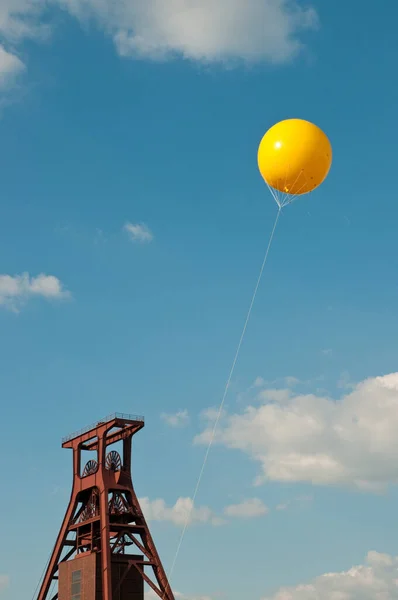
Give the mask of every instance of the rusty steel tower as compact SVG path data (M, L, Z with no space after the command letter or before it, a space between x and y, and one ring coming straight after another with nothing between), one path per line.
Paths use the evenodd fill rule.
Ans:
M143 417L120 414L115 414L62 440L62 447L73 450L73 485L68 507L38 593L37 600L143 600L145 581L162 600L175 600L133 487L131 472L132 436L145 426ZM82 451L91 451L94 457L82 465ZM122 454L108 448L118 442L122 442Z

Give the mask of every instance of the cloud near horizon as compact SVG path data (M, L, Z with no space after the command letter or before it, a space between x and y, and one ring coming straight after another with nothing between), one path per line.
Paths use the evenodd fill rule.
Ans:
M179 497L173 506L167 506L165 500L160 498L151 501L147 496L139 499L142 510L145 516L148 521L168 522L178 527L183 527L187 521L189 525L196 524L209 524L213 526L225 525L227 522L224 518L217 516L213 510L206 506L199 507L195 507L191 498L187 497ZM226 517L247 519L260 517L266 515L269 511L268 507L258 498L249 498L238 504L229 505L224 508L223 513Z
M262 500L257 498L253 498L249 499L246 499L239 504L235 504L225 507L224 512L225 515L231 517L246 518L254 518L266 515L269 511L268 507L264 504Z
M281 588L272 596L263 597L262 600L389 600L398 600L398 557L373 551L367 555L364 565L354 566L345 572L329 573L322 575L307 583L291 587Z
M169 507L164 500L159 498L151 501L148 497L144 497L139 499L140 504L145 517L149 521L167 521L179 527L183 527L188 520L188 524L205 523L209 523L216 526L223 524L222 520L216 516L210 508L206 506L195 508L192 499L188 497L180 497L173 506Z
M307 482L317 485L328 485L348 487L366 491L377 492L383 491L388 485L398 483L398 440L396 433L398 426L398 373L369 378L353 386L337 401L329 397L312 394L299 394L289 389L277 390L261 389L252 404L241 413L223 415L214 443L243 452L260 465L260 472L254 484L260 484L266 481L291 482ZM205 428L194 440L194 444L208 444L212 430L212 423L208 423Z

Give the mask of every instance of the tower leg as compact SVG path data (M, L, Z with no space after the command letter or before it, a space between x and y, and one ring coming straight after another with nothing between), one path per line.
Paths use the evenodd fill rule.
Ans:
M46 574L41 585L37 600L44 600L47 596L53 577L58 568L58 564L68 532L68 527L74 513L76 506L76 497L73 495L70 500L59 534L51 556L49 564L46 571Z
M144 532L142 535L144 546L150 554L153 565L153 569L161 591L162 593L162 600L174 600L174 596L169 584L167 577L148 526L133 487L131 487L130 493L133 506L141 524L144 528Z
M111 551L109 541L110 534L108 510L108 491L106 488L101 491L100 502L101 528L101 552L103 600L112 600L112 584L111 561Z

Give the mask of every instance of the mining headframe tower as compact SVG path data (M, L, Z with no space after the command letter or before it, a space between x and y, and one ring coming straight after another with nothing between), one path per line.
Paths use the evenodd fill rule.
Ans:
M89 427L62 439L62 447L71 449L73 453L73 482L71 495L65 516L42 580L37 600L143 600L145 581L161 600L175 600L133 486L131 468L132 436L144 427L144 418L116 413ZM94 457L82 465L82 451L91 451ZM122 442L122 454L108 448L118 442Z

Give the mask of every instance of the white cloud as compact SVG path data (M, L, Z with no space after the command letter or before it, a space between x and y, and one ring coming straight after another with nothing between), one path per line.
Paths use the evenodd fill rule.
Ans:
M0 88L3 89L13 82L16 76L24 70L25 66L21 60L15 55L6 51L3 46L0 46Z
M15 43L27 38L42 38L48 35L49 29L48 25L39 20L47 4L47 0L1 0L0 7L0 31L3 37Z
M224 510L224 514L230 517L247 518L253 518L265 515L269 512L268 507L259 499L257 498L245 499L241 504L235 504L227 506Z
M47 299L62 299L70 297L70 293L63 289L63 285L57 277L50 275L40 274L35 277L30 277L28 273L22 273L24 274L12 276L5 274L0 275L0 307L2 306L17 312L20 306L30 298L36 296L40 296Z
M300 386L301 387L305 386L306 387L311 386L315 383L325 380L323 375L318 375L318 376L303 380L298 378L294 376L288 376L282 377L272 380L266 380L261 377L257 377L253 383L249 388L249 390L258 389L258 388L265 389L265 393L269 393L270 390L285 393L285 388L289 388L288 389Z
M368 553L364 565L355 566L345 572L327 573L308 583L281 589L274 595L265 597L261 600L394 600L398 600L398 557L372 551Z
M188 524L201 523L209 523L213 525L220 525L224 522L215 515L211 509L205 506L197 508L193 506L192 498L186 497L179 497L173 507L168 507L163 499L156 499L152 501L149 498L145 497L139 500L143 513L148 521L168 521L179 527L183 527L188 519Z
M3 92L7 90L15 83L16 77L25 70L25 65L15 52L15 47L24 40L34 38L39 39L43 39L48 36L50 29L48 25L42 22L41 17L45 9L47 4L46 0L1 0L0 5L0 35L4 44L0 45L0 90Z
M169 425L173 427L182 427L186 426L189 422L189 415L187 409L180 411L173 414L163 413L161 414L161 418Z
M304 8L299 0L208 0L134 0L52 0L54 4L65 10L82 22L91 20L112 37L119 52L122 56L145 57L156 59L178 56L197 61L214 62L237 60L281 63L292 58L301 48L300 34L306 30L316 28L318 21L314 8ZM2 0L0 7L0 31L6 38L15 41L33 37L40 38L48 34L48 27L40 22L40 14L46 9L46 0Z
M268 398L264 397L260 406L248 406L242 414L224 415L214 441L229 448L241 450L260 463L262 471L255 483L261 483L267 480L286 482L311 482L318 485L338 485L354 487L361 490L380 491L389 483L398 483L398 438L396 434L398 427L398 372L384 376L366 379L350 390L337 401L313 394L295 394L291 389L278 396L272 393ZM207 444L211 435L211 427L207 427L193 442Z
M0 592L1 592L6 589L9 585L9 576L4 574L0 574Z
M313 7L303 7L300 0L182 0L53 0L49 3L45 0L0 0L0 35L5 45L0 45L0 89L3 93L11 88L16 76L26 68L14 50L27 39L46 40L53 31L54 26L42 17L46 14L47 19L49 4L66 11L82 23L93 22L113 40L116 50L121 56L139 59L163 60L177 57L205 63L223 63L232 64L237 61L249 63L264 61L277 64L286 62L293 58L303 47L301 33L318 27L318 17ZM141 238L139 233L136 241L150 241L152 237ZM7 98L2 98L2 106Z
M129 222L124 225L124 230L127 231L131 241L139 243L150 243L153 239L153 234L145 224L141 223L134 224Z
M191 0L190 4L183 0L148 0L145 4L138 1L124 2L124 24L120 20L120 12L114 20L114 39L120 54L126 56L147 56L154 59L159 59L176 54L188 59L209 62L221 62L233 60L283 62L289 59L297 53L301 46L297 36L300 31L314 27L317 22L316 15L313 9L302 9L295 0L201 0Z
M173 506L167 506L165 499L160 499L150 500L147 496L139 499L141 507L145 516L148 521L169 522L178 527L183 527L188 520L188 525L197 524L209 524L213 526L219 526L227 524L226 520L218 516L208 507L204 506L196 508L193 505L192 499L188 497L180 497ZM245 519L259 517L268 513L268 509L260 499L254 498L244 500L241 504L230 505L225 507L223 512L225 516L232 518L241 518Z

